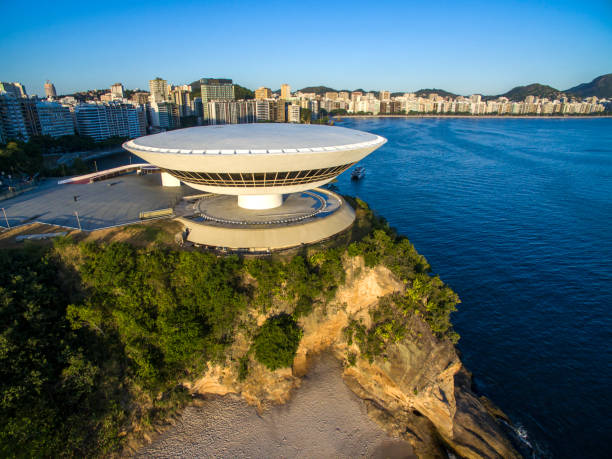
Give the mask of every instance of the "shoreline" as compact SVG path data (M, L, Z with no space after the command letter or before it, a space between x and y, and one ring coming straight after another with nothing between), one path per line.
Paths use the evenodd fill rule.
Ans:
M335 121L343 121L343 119L348 119L361 118L365 119L376 118L444 118L477 119L565 119L593 119L612 118L612 115L577 115L573 116L557 115L518 115L514 116L494 115L444 115L440 114L432 115L422 114L424 115L343 115L330 117Z

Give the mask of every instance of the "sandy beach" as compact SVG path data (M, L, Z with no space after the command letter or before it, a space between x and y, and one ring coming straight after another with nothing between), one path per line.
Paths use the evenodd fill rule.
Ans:
M415 457L409 444L405 441L389 437L367 414L365 403L348 389L341 377L341 365L332 355L324 354L313 366L303 380L302 384L287 404L273 407L261 415L236 395L210 397L200 406L187 407L177 424L158 437L155 441L137 453L136 457L147 458L187 457L191 458L214 457L323 457L345 458L358 457L385 458L406 458Z

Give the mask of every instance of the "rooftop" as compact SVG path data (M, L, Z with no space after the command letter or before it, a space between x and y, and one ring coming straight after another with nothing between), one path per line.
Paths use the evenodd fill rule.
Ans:
M195 127L171 131L137 138L125 144L131 149L155 152L190 154L272 154L333 151L372 147L380 145L387 141L382 137L366 132L335 126L273 123L257 123L253 124L241 124Z

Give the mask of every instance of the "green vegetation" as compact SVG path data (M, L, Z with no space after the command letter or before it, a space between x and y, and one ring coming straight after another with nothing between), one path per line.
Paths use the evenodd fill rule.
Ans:
M194 371L201 371L206 361L220 358L226 345L232 340L233 321L247 303L238 283L240 267L237 257L218 259L211 254L136 249L126 244L97 245L90 243L77 246L64 241L63 247L48 251L34 248L0 252L0 331L0 419L0 451L2 456L102 456L118 449L121 441L120 432L134 421L146 427L189 398L179 382ZM63 252L79 262L75 272L58 255Z
M67 166L51 167L45 166L43 155L48 154L85 151L107 148L119 145L127 139L115 137L99 142L94 141L91 137L72 135L55 138L48 136L34 136L27 142L16 140L10 141L4 145L0 145L0 171L10 174L32 175L37 174L53 176L84 173L90 170L83 160L77 158L72 164Z
M264 323L255 337L253 343L256 359L270 370L275 370L279 368L291 367L300 341L303 333L295 320L292 316L285 314L281 314L270 318Z
M350 256L363 256L366 266L371 267L381 264L387 267L407 285L405 293L380 302L372 317L374 324L367 333L355 323L348 327L362 338L356 339L366 357L371 358L381 353L385 344L392 342L405 336L407 319L413 314L419 315L428 323L434 334L440 338L447 338L456 343L460 337L452 328L450 316L460 301L457 295L437 277L430 274L431 268L426 259L419 254L407 238L397 235L384 219L373 214L367 204L357 198L352 201L353 205L365 215L365 221L369 222L368 234L348 246L347 251Z
M355 207L358 219L352 231L353 241L349 246L303 249L295 256L245 259L233 255L220 257L208 253L170 249L162 243L166 239L159 229L144 230L142 237L152 242L144 249L124 243L73 242L69 239L58 240L54 247L27 245L20 250L0 250L0 456L98 457L116 454L134 431L144 431L187 403L191 397L181 384L200 375L209 362L227 363L227 350L241 329L253 340L247 354L234 357L239 380L247 379L251 357L272 370L291 366L302 335L299 320L334 298L346 275L343 261L352 256L362 256L367 266L385 265L407 285L404 293L385 297L371 312L371 326L352 320L345 332L348 341L359 346L347 355L348 364L355 365L359 356L371 360L384 355L388 346L413 334L410 323L416 318L424 319L439 338L457 339L448 318L459 298L437 277L431 275L429 265L406 238L400 237L360 199L346 198ZM255 326L249 308L270 316L261 327Z
M312 118L312 110L307 108L302 108L300 111L300 122L303 123L310 123Z
M431 94L436 94L442 97L449 97L454 98L458 97L458 95L448 91L438 88L432 88L430 89L421 89L415 92L416 97L428 97L430 93ZM403 93L399 93L398 95L403 95ZM395 92L391 95L396 94Z
M235 98L236 100L249 99L254 99L255 97L254 91L251 90L245 87L241 86L237 84L234 84L234 88Z
M303 93L315 93L318 95L323 95L327 92L337 92L337 90L329 87L323 86L310 86L300 89L299 91Z

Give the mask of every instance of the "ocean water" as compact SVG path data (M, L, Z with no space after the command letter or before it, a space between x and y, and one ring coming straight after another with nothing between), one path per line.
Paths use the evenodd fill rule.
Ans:
M457 292L462 300L452 319L461 337L458 346L466 367L473 372L476 389L499 405L517 426L522 426L538 457L582 458L610 457L612 420L612 119L348 119L337 124L386 136L388 143L359 163L368 170L365 179L352 183L348 172L341 176L337 184L341 192L361 197L403 234L427 257L435 272Z

